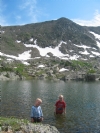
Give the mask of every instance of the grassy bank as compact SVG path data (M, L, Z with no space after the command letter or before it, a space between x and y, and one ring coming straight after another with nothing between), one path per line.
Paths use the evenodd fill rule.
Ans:
M59 132L56 127L46 124L38 123L34 123L34 124L29 122L28 120L23 119L19 119L12 117L9 118L5 117L0 117L0 133L59 133Z
M12 130L13 131L19 131L22 124L27 124L30 122L28 120L22 119L18 119L13 117L7 118L9 117L0 117L0 131L8 131L8 128Z

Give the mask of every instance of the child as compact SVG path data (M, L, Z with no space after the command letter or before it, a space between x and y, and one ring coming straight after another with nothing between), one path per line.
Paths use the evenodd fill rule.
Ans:
M66 113L66 109L64 108L66 108L66 104L63 98L63 95L61 95L60 94L59 99L55 104L55 113L58 114L65 114Z
M37 98L34 105L32 106L31 111L31 121L32 123L37 122L42 122L43 120L43 115L42 110L40 105L42 102L42 100L38 98Z

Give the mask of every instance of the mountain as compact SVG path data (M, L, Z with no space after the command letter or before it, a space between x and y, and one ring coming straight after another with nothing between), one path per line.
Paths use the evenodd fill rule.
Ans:
M24 54L28 52L28 57L30 53L30 56L31 58L44 56L49 56L51 55L56 56L61 58L70 59L87 59L92 58L98 56L100 56L100 50L99 52L100 46L100 27L91 27L81 26L77 24L66 18L61 18L57 20L48 21L40 23L26 24L28 25L18 26L7 26L1 27L1 29L0 52L6 54L4 55L17 56L18 58L18 55L24 53Z
M76 77L77 77L76 70L81 72L81 76L82 78L84 72L86 76L86 74L89 73L93 73L95 72L99 74L100 72L100 27L93 27L81 26L66 18L59 18L61 19L38 23L34 23L21 26L1 26L0 32L1 36L0 43L0 53L1 59L0 64L0 71L9 71L13 69L13 68L17 68L16 73L24 74L24 76L27 75L26 72L30 75L37 78L39 76L44 78L45 77L57 77L61 79L66 77L63 72L63 75L58 72L70 71L71 72L66 74L70 76L66 79L70 79L72 74L74 77L72 75L72 79ZM18 64L18 62L22 62L24 64L29 65L31 66L23 69L23 66ZM11 72L10 74L6 73L6 76L10 75L11 78ZM8 61L9 63L13 62L13 63L9 65ZM80 77L80 73L79 75L78 79ZM3 69L1 69L2 66ZM74 72L74 74L71 73ZM34 72L33 70L34 67ZM42 70L37 70L40 69Z

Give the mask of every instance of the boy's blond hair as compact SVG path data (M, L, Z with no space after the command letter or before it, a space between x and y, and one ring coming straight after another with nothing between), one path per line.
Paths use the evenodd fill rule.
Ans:
M59 95L59 98L63 98L63 95Z
M39 98L37 98L36 101L40 101L38 102L42 103L42 100Z

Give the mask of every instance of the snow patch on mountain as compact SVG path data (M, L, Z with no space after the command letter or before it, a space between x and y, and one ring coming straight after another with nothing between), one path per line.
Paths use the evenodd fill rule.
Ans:
M19 55L18 59L21 60L26 60L31 58L31 53L30 55L31 50L27 50L29 51L25 51L24 53L20 54Z
M37 40L36 38L35 40L32 38L31 37L29 41L32 42L34 42L34 44L25 44L23 43L24 46L28 48L37 48L39 51L41 56L45 57L49 57L47 58L51 57L47 54L50 53L52 53L54 56L64 60L76 60L80 58L81 59L85 58L83 59L86 60L86 58L81 56L84 55L89 55L89 57L91 57L100 56L100 53L95 51L97 50L97 49L93 47L88 46L81 44L80 45L72 44L76 47L83 48L83 50L82 51L78 51L79 53L79 55L75 53L74 54L74 50L69 50L68 52L70 53L64 54L62 53L59 48L60 48L62 44L68 45L67 42L62 41L54 48L50 47L52 46L43 48L39 46L38 47ZM29 50L24 52L23 53L18 55L18 57L13 55L8 55L0 52L0 55L3 56L17 60L23 61L22 62L23 64L28 65L30 64L26 61L29 59L35 59L35 58L31 58L31 51L33 50ZM94 36L100 40L100 35L96 34L93 32L91 32ZM97 41L97 44L99 48L100 46L100 42ZM17 44L18 43L22 42L20 40L16 40ZM94 50L89 53L88 49L92 49ZM36 57L36 58L40 58L41 57ZM43 66L38 66L41 67L45 67Z
M68 69L62 68L58 71L60 72L69 71Z
M46 66L43 65L39 65L38 68L42 68Z
M34 42L35 45L37 45L37 39L35 39Z
M72 60L77 60L80 56L76 54L72 56L69 56L69 59Z
M92 48L85 45L81 45L83 44L79 45L74 44L75 46L80 47L85 49L88 48Z
M37 45L29 44L23 44L27 47L31 47L29 48L33 47L31 48L37 48L39 51L41 56L51 57L46 54L51 53L55 56L62 59L66 60L70 59L71 60L77 60L78 57L79 59L79 55L75 55L77 54L71 56L67 54L63 54L59 49L60 48L62 44L67 44L67 42L61 41L58 46L54 47L56 48L46 47L44 48L40 47L36 44Z
M100 40L100 35L95 33L91 31L88 31L95 36L95 38Z
M98 47L100 48L100 42L96 41Z
M81 51L78 53L86 55L90 54L90 52L89 54L85 48L84 52Z
M31 47L36 48L39 50L41 56L45 56L48 55L46 54L50 52L55 56L59 57L63 56L67 56L62 53L61 52L59 49L60 48L62 43L65 43L66 45L66 42L61 41L59 45L58 46L54 48L48 47L43 48L39 47L36 43L36 45L30 44L23 44L27 47Z
M22 61L23 64L28 66L29 65L30 65L28 62L24 61Z
M30 44L23 44L27 47L28 47L32 48L30 47L37 48L39 51L41 56L51 57L50 56L46 54L51 53L55 56L64 60L70 60L68 59L73 60L77 60L80 56L76 54L72 55L67 54L63 54L59 49L60 48L62 44L67 44L67 42L62 41L58 44L59 45L54 48L50 47L52 46L43 48L38 46L37 44L37 40L34 41L36 41L35 44L36 45ZM92 51L93 55L87 51L87 49L91 49L90 48L94 50L96 50L96 48L87 46L82 44L80 45L72 44L77 47L84 48L84 51L79 51L79 53L85 55L90 55L88 54L92 55L89 57L94 57L94 55L97 56L99 55L98 52L93 52ZM73 50L70 50L70 52L73 52Z
M28 65L30 64L26 62L26 60L31 59L31 53L30 55L31 50L30 50L23 52L23 53L18 55L18 57L16 56L4 54L5 53L0 52L0 55L3 56L17 60L23 61L21 62L24 64Z
M33 38L32 38L28 41L33 42Z
M0 33L5 33L5 31L1 30L0 29Z
M21 41L20 40L16 40L17 43L21 43Z
M89 31L90 33L94 35L95 39L96 39L100 40L100 35L95 33L91 31ZM100 42L98 41L96 41L98 47L100 48Z
M99 56L100 56L100 53L92 51L91 51L94 55Z

